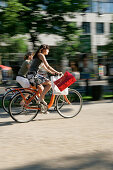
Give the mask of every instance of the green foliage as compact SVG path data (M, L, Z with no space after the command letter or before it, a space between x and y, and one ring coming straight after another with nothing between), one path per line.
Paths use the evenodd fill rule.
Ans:
M91 53L91 36L89 35L80 35L80 39L79 52L84 53Z
M66 21L64 16L68 16L70 18L74 17L73 12L79 11L88 6L84 3L88 1L86 0L58 0L8 0L6 8L3 8L0 17L1 22L2 20L2 26L0 30L0 34L7 33L11 36L18 34L22 34L29 33L31 37L30 40L33 44L34 48L36 46L36 42L40 40L39 39L38 35L42 33L52 34L56 34L61 36L65 39L70 41L70 34L74 34L76 27L75 29L74 23L70 23Z
M104 49L107 53L108 58L109 57L113 57L113 32L110 36L109 40L110 40L108 44L104 46Z
M73 23L71 23L70 25L69 23L69 28L71 24L72 28L73 26L73 33L69 30L71 29L68 29L68 33L65 37L64 40L58 43L56 49L55 48L53 56L59 60L63 59L61 58L63 57L67 57L69 59L74 58L79 50L80 43L80 39L79 39L81 32L80 30L76 28L76 24L74 22L74 26Z
M24 22L21 22L19 18L20 17L20 13L26 11L27 11L30 9L28 8L21 3L20 4L18 0L8 0L7 3L6 8L3 9L2 15L1 20L2 18L2 24L3 30L2 28L3 33L9 33L11 36L17 34L24 32L24 28L25 28Z
M27 51L28 49L28 47L24 39L22 38L15 38L11 40L11 44L9 48L10 48L10 52L14 51L12 52L17 53L19 53L17 52L23 53Z
M104 46L103 46L102 50L106 52L107 52L107 56L110 58L113 58L113 24L109 25L111 26L110 29L110 33L111 33L109 37L109 42Z
M3 46L1 46L0 51L0 53L23 53L27 51L28 50L28 46L24 39L22 38L11 38L7 35L3 35L5 36L1 36L3 37L1 38L5 45Z

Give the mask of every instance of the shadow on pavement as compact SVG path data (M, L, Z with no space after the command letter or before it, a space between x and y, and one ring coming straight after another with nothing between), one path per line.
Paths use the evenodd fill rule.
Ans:
M62 118L53 118L41 119L35 120L38 121L48 121L49 120L50 121L63 119L65 118L60 117ZM65 119L65 120L66 120L67 119Z
M0 122L0 126L6 126L16 124L19 122L11 121L7 121L5 122ZM49 119L48 117L47 119L43 119L33 120L31 121L52 121L60 119L65 119L63 118L51 118ZM27 123L29 123L28 121ZM21 122L20 124L22 124Z
M113 169L113 153L103 152L98 152L97 150L97 152L90 154L76 155L63 157L49 160L43 161L38 163L38 162L34 164L29 165L20 167L18 168L12 168L9 170L83 170L96 170L94 169L100 170L98 169L105 170L109 170Z
M2 109L0 111L0 120L5 119L3 118L11 118L12 119L9 114ZM65 119L62 117L58 117L60 118L43 118L41 119L42 118L39 119L35 119L31 121L51 121L61 119ZM12 121L2 121L4 122L0 121L0 126L5 126L12 125L17 123L19 122L15 122L14 120ZM55 113L50 113L50 115L53 114ZM38 118L38 116L36 117ZM27 123L29 123L28 121ZM57 114L58 114L58 113L57 112ZM46 117L46 114L45 115ZM6 120L7 120L8 119L6 119ZM20 122L20 124L21 124L21 123Z
M0 120L4 119L5 117L6 119L6 121L0 121L0 126L6 126L15 124L17 122L14 121L7 121L7 118L11 118L11 120L13 120L12 119L9 114L2 109L0 109Z
M15 121L8 121L6 122L0 122L0 126L5 126L12 125L16 123Z
M10 117L10 115L2 109L1 111L0 109L0 118L6 118Z
M9 113L5 114L3 113L2 115L0 112L0 118L6 118L11 117L7 114Z

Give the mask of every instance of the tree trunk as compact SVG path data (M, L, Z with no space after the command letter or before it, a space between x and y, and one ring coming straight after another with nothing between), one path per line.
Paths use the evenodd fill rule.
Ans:
M31 41L33 46L33 50L35 50L37 46L36 43L37 37L36 33L30 33L30 38L31 36L30 41Z

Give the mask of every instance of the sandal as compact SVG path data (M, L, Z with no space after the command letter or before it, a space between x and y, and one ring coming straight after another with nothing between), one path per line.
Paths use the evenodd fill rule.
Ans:
M44 99L40 101L37 102L42 104L46 106L47 106L47 104L44 100Z

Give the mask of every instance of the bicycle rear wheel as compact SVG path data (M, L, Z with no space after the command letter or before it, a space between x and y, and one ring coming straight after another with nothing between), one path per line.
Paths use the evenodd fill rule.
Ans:
M4 110L8 113L10 111L8 109L10 100L13 95L16 94L11 90L9 90L3 95L2 100L2 106Z
M68 95L65 96L63 95L58 96L56 103L56 108L58 112L62 117L66 118L70 118L74 117L81 111L82 105L82 97L79 92L73 89L68 89L69 91L68 90Z
M17 122L23 123L28 122L34 119L37 115L39 110L37 110L38 106L36 98L32 97L35 96L30 92L24 92L23 91L21 96L21 94L19 93L15 94L12 98L9 105L9 113L13 120L15 120ZM30 103L28 104L26 104L26 102L27 101L30 101L31 98L33 98ZM25 101L24 101L22 96L22 94L25 98L26 98L26 101ZM23 101L24 103L22 104Z

